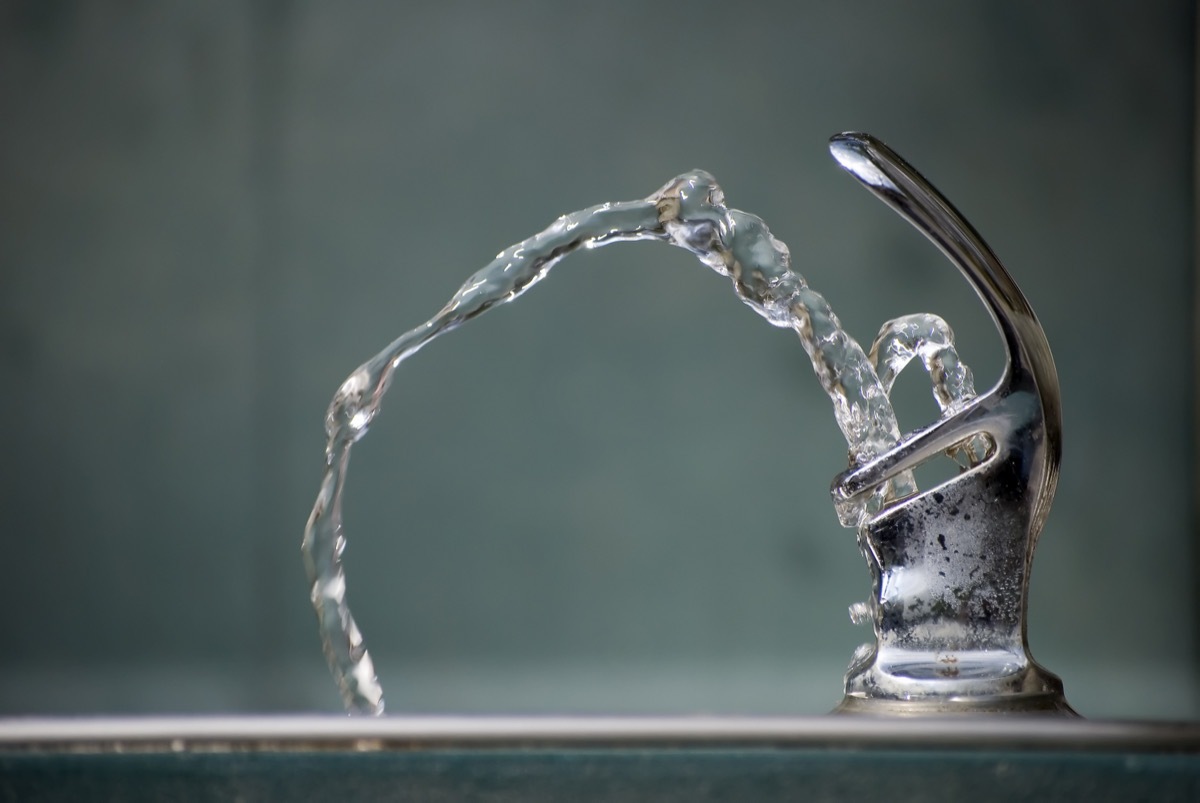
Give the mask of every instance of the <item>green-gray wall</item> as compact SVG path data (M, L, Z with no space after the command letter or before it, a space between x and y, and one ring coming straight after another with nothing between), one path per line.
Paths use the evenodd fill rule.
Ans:
M856 337L868 342L885 319L928 309L948 318L982 389L999 373L1001 348L984 311L960 277L927 242L835 168L824 143L837 130L870 130L905 155L959 206L1006 262L1039 314L1056 355L1064 393L1065 453L1061 484L1033 574L1030 638L1034 655L1065 678L1069 698L1085 715L1194 717L1200 714L1193 444L1193 9L1190 3L887 2L329 3L0 2L0 378L1 450L0 713L338 709L317 640L297 547L321 472L323 409L343 376L395 336L431 315L473 270L570 209L648 194L677 172L701 166L718 176L732 205L762 216ZM827 493L846 451L798 341L740 306L727 283L678 250L636 244L574 256L527 296L435 344L405 365L372 434L355 452L348 506L350 596L395 711L603 711L824 712L837 700L847 658L868 633L850 624L845 607L870 591L852 533L838 527ZM917 372L897 388L906 430L935 415Z

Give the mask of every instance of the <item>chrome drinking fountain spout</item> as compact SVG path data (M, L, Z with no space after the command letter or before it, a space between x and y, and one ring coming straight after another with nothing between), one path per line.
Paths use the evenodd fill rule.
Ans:
M887 146L866 134L848 133L833 137L830 149L840 165L935 243L961 271L985 303L1002 337L1007 363L994 389L950 410L934 424L906 435L888 450L837 476L831 489L837 506L852 505L918 465L983 437L985 445L979 460L953 479L914 495L887 501L859 523L859 543L873 576L873 597L867 605L877 641L860 649L845 678L845 696L837 711L846 713L923 714L1002 712L1054 712L1071 715L1060 679L1037 664L1029 654L1026 633L1028 583L1034 550L1055 493L1061 450L1060 390L1057 375L1044 331L1017 285L981 237L941 194Z

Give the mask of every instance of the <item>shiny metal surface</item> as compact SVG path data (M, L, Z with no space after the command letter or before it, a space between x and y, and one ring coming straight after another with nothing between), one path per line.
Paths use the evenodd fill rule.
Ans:
M940 800L1083 800L1118 803L1130 800L1194 801L1200 793L1200 727L1188 724L1111 723L1028 717L913 719L863 717L737 718L388 717L284 717L0 720L0 799L162 801L490 800L499 803L614 800L665 803L707 801L874 800L885 794L894 803Z
M505 717L397 716L371 719L325 716L273 716L265 717L31 718L0 721L0 751L96 753L117 752L374 751L484 747L592 748L597 747L757 747L774 746L914 748L940 747L967 750L1080 750L1200 752L1200 723L1107 722L1015 716L996 718L951 717L919 719L826 716L818 717Z
M853 502L898 474L945 453L972 436L984 435L992 442L988 458L941 485L887 505L859 528L860 546L873 574L874 592L870 605L877 642L858 654L846 677L846 698L838 711L896 714L1030 712L1073 713L1064 699L1061 681L1032 660L1027 647L1025 618L1031 559L1055 492L1061 449L1061 420L1058 378L1044 331L1018 286L976 231L930 183L884 144L866 134L847 133L832 138L831 150L839 164L936 244L972 284L994 320L1005 346L1006 368L995 387L929 426L907 435L890 450L836 478L832 490L837 503Z
M0 723L0 799L52 801L106 800L169 801L488 800L498 803L619 800L664 803L714 801L874 800L884 796L894 803L935 800L1010 801L1015 800L1194 801L1200 793L1200 729L1193 725L1084 722L1080 720L1012 717L926 720L835 717L795 718L449 718L241 717L191 718L15 720Z

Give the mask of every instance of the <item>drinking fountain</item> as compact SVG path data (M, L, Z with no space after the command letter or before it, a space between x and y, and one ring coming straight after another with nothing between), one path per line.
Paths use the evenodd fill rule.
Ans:
M1200 800L1200 726L1192 723L1097 722L1080 718L1067 703L1062 680L1033 661L1027 645L1028 584L1036 546L1053 501L1062 449L1059 383L1047 338L1028 301L980 235L931 184L886 145L865 133L844 133L830 142L837 163L933 242L973 287L997 327L1006 361L994 387L979 394L944 319L926 312L889 320L866 351L846 333L828 303L791 267L789 251L758 217L731 207L712 175L698 170L683 174L642 200L597 205L560 218L546 230L505 250L466 282L434 317L395 340L341 383L326 415L326 471L304 534L303 553L324 652L348 712L368 716L13 720L0 723L0 796L9 799L386 799L591 800L976 799ZM874 639L855 652L845 679L845 695L831 714L817 717L444 717L384 715L384 692L348 603L342 499L352 446L367 433L402 362L436 338L523 294L575 250L642 239L683 248L731 281L737 297L772 325L796 335L833 407L849 449L849 467L832 480L832 500L842 525L854 530L871 579L868 599L852 607L852 618L872 625ZM942 415L928 425L903 434L888 396L898 373L916 360L928 373ZM948 459L959 465L953 477L921 490L912 471L928 461Z

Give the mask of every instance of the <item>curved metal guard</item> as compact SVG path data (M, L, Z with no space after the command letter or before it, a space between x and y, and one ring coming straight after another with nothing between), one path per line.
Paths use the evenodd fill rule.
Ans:
M887 146L866 134L848 133L833 137L830 149L840 165L934 242L962 272L985 303L1003 338L1007 366L995 387L934 424L905 436L891 450L836 477L832 491L837 504L853 503L891 479L979 434L990 440L991 448L985 460L936 488L887 504L860 526L859 543L873 575L874 593L870 606L877 642L860 650L846 676L845 697L837 711L898 714L999 711L1074 713L1065 701L1060 679L1037 664L1028 653L1025 617L1031 558L1054 494L1061 451L1060 393L1057 375L1045 334L1023 294L984 241L943 196Z

